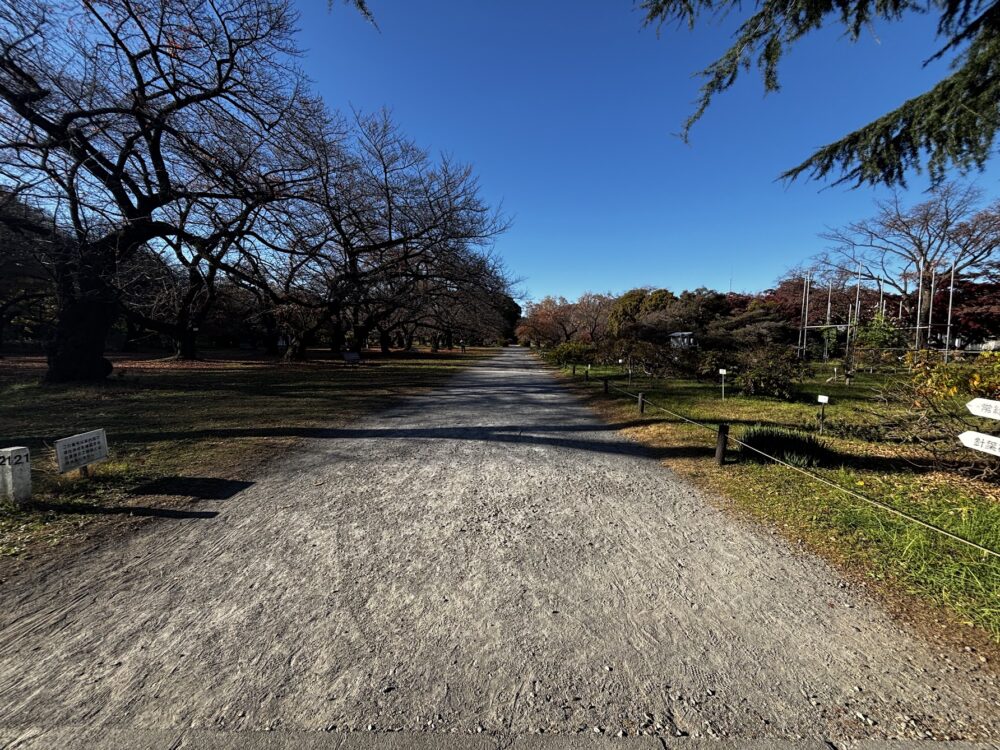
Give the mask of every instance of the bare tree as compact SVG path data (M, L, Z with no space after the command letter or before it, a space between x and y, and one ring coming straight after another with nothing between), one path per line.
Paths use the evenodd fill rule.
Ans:
M114 279L117 269L141 248L181 242L197 254L208 252L236 233L261 202L274 198L287 178L269 157L304 103L302 77L291 62L294 15L283 0L132 0L125 2L94 0L75 6L28 0L0 9L0 182L16 186L25 201L50 212L74 241L54 247L46 261L57 285L58 316L49 355L49 378L56 381L105 377L111 367L103 357L104 341L120 306Z
M927 341L926 329L932 298L932 284L936 278L939 285L955 269L956 275L973 273L983 268L1000 247L1000 200L982 208L982 192L975 187L946 183L932 190L929 199L909 208L904 206L899 195L877 204L878 210L874 217L828 232L822 236L834 244L821 261L829 269L870 284L880 285L900 295L907 317L914 321L916 348L922 348Z

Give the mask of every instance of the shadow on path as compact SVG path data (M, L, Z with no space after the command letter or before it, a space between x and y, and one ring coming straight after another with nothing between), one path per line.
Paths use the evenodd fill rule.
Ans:
M80 515L128 515L142 517L149 517L175 519L207 519L216 517L219 513L212 511L193 511L137 506L120 506L112 507L83 504L33 502L29 507L34 510Z

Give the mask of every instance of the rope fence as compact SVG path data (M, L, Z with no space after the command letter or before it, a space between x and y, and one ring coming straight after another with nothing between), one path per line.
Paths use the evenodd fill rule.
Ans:
M715 426L698 421L650 401L640 392L632 392L611 384L609 377L602 377L606 394L612 390L638 400L640 413L644 413L646 408L665 413L684 422L717 434L717 459L721 466L724 460L726 444L730 441L775 463L783 466L819 483L839 491L853 498L944 536L987 555L1000 559L1000 553L891 506L883 502L868 497L807 470L764 452L728 434L728 423ZM588 373L587 382L591 379Z

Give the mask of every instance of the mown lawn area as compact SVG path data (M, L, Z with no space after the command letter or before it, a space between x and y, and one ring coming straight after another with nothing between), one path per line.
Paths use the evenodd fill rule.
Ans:
M194 363L123 356L115 359L115 371L109 380L95 385L49 385L42 383L44 361L34 357L10 357L0 360L0 446L28 446L32 455L34 494L32 505L22 508L0 501L0 556L16 555L39 545L56 543L95 519L119 514L122 508L172 503L185 493L183 481L165 495L164 480L243 479L266 472L267 462L300 440L381 409L400 398L443 382L448 376L491 352L470 349L467 354L419 352L384 356L372 353L358 366L328 359L291 365L221 351ZM53 446L56 439L99 428L107 430L111 460L94 466L90 478L81 478L78 472L58 475Z
M650 402L706 424L730 423L733 438L757 423L817 432L818 394L831 396L826 412L827 433L821 438L836 454L831 465L809 470L831 481L994 550L1000 550L1000 487L934 468L916 445L886 442L876 437L878 421L906 419L905 411L876 399L880 377L863 374L850 385L825 381L833 375L832 368L817 367L815 376L801 385L792 401L739 396L729 389L723 402L719 383L634 377L630 387L619 368L593 368L587 384L579 367L574 382L588 400L611 420L629 420L636 425L628 430L635 439L651 446L669 467L730 499L739 511L777 528L781 533L875 584L882 592L903 593L902 604L932 603L944 606L965 623L985 629L994 642L1000 643L1000 560L848 496L779 464L734 460L719 468L714 462L715 433L649 408L640 419L635 400L614 391L604 397L600 376L612 375L612 383L633 393L642 391ZM737 446L730 442L731 456Z

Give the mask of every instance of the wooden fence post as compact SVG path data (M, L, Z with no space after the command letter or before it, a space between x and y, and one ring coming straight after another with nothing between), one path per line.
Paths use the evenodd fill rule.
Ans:
M729 424L720 424L718 428L717 442L715 454L716 463L722 467L725 463L729 428Z
M606 396L609 392L609 378L606 376L602 378L603 382L603 391Z
M572 376L575 376L576 372L576 363L573 363L572 366L572 370L571 372Z
M638 403L639 413L644 415L645 408L645 404L644 395L641 391L638 395Z

